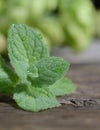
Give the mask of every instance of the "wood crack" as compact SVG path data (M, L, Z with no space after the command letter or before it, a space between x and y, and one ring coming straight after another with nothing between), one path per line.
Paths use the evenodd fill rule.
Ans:
M68 105L69 104L75 107L87 107L100 106L100 99L96 99L88 98L90 99L81 98L83 99L75 98L72 98L68 99L61 99L59 100L61 104Z

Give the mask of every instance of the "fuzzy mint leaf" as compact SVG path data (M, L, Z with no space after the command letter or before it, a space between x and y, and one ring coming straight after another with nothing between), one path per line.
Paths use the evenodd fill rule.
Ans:
M33 112L37 112L41 110L44 110L49 108L58 107L60 105L53 94L50 92L48 88L40 88L28 87L27 85L23 84L19 84L15 89L14 95L13 97L16 102L18 105L20 107L25 110L31 111Z
M63 78L59 80L54 84L49 87L49 90L56 96L61 96L67 94L69 94L75 91L76 87L72 82L70 79L66 78Z
M0 93L5 94L7 94L8 95L13 93L13 90L15 86L18 81L18 78L14 72L12 72L10 68L8 68L4 61L2 57L0 55Z
M47 48L42 39L40 35L32 28L28 26L21 24L13 24L12 26L11 24L8 34L8 52L11 63L19 77L23 80L24 79L26 79L27 75L27 70L30 66L34 64L41 59L45 57L48 57L48 52Z
M34 83L32 84L36 86L34 87L49 87L47 86L51 85L64 76L69 67L69 63L68 63L64 60L62 58L56 57L47 57L49 58L44 58L38 62L35 64L37 65L35 65L38 70L39 77L32 81Z

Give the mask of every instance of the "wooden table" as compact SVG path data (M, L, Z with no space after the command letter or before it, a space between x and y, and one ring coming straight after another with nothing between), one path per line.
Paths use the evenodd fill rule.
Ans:
M71 78L73 82L77 85L77 89L75 93L68 96L60 97L57 99L61 102L62 106L58 108L55 108L48 110L36 113L27 112L20 109L16 108L14 102L11 100L0 96L0 130L100 130L100 63L94 62L95 63L85 62L87 63L72 64L68 73L67 76Z

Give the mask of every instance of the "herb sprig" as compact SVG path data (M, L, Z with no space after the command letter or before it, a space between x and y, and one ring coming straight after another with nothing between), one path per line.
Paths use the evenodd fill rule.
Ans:
M64 76L69 67L69 63L63 59L58 57L51 57L48 50L46 45L45 45L43 40L41 36L32 28L26 25L20 24L14 24L10 26L8 33L8 53L12 67L14 68L14 72L7 66L3 58L0 55L0 93L9 95L13 95L13 98L18 105L20 107L25 110L29 111L36 112L50 108L56 107L60 106L59 102L57 101L56 96L59 96L72 93L75 89L76 88L74 84L67 78L64 78Z

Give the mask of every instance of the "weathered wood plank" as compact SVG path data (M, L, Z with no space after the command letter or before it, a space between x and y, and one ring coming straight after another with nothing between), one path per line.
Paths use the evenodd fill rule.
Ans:
M75 93L68 96L60 97L59 100L62 104L62 106L61 107L48 110L37 113L33 113L24 111L15 107L15 103L11 100L0 98L0 130L100 130L100 64L82 64L80 65L72 65L67 75L69 77L75 82L77 86L77 90Z
M1 115L0 113L0 130L36 130L72 130L92 130L99 130L100 128L100 110L92 109L81 109L73 108L73 110L71 106L71 108L66 105L59 108L53 109L38 113L30 113L26 112L16 109L16 110L12 107L11 106L6 104L2 104L3 109L2 113L4 113ZM6 108L5 110L4 108Z

